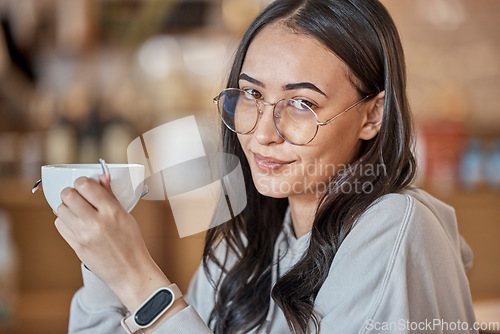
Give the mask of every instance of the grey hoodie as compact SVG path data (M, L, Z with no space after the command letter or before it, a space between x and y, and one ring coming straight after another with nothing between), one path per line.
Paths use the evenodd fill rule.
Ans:
M421 190L413 190L400 194L391 194L381 197L359 218L339 249L331 265L329 275L320 290L315 301L315 310L320 317L320 333L334 334L369 333L478 333L473 328L475 320L466 272L472 266L472 252L458 233L454 209ZM82 267L84 285L75 295L72 301L69 328L69 333L124 333L119 321L129 313L112 292L93 274ZM208 334L213 332L205 325L214 306L215 291L200 265L192 280L186 298L189 306L162 323L156 332L163 334ZM294 235L289 211L283 221L283 230L276 240L273 267L273 282L296 263L309 245L310 232L297 239ZM259 333L290 333L283 313L270 297L270 306L265 326ZM215 278L222 274L214 264L208 267ZM217 250L223 255L225 249L222 243Z

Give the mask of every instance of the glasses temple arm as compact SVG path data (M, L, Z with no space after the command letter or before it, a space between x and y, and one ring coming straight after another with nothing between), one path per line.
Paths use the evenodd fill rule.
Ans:
M375 96L380 92L375 92L377 93L373 93L366 96L354 104L338 114L331 118L323 122L318 122L317 125L322 126L326 125L330 123L341 115L345 113L358 105L367 99L371 97Z

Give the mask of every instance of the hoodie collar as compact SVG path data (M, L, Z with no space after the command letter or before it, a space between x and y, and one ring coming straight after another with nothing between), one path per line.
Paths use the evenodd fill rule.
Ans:
M309 245L311 235L311 231L303 235L299 238L296 238L291 217L291 211L289 206L286 211L283 223L283 232L282 232L284 236L282 240L282 244L278 244L278 247L282 248L283 243L287 246L282 250L290 251L295 254L300 255L306 250Z

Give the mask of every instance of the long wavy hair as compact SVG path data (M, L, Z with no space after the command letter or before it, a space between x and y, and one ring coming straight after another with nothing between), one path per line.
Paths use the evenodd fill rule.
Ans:
M321 318L314 312L315 298L328 275L331 264L339 247L357 219L375 200L388 193L398 192L410 186L415 174L416 165L412 150L412 121L406 94L406 79L404 55L398 32L392 19L382 4L376 0L277 0L270 4L251 24L239 45L227 83L227 88L238 88L238 78L249 46L255 36L265 27L274 23L279 23L295 31L315 38L337 55L348 66L350 79L362 97L374 92L386 91L381 131L372 139L364 142L356 159L350 163L347 172L339 173L332 178L329 191L319 201L312 228L309 245L301 259L272 286L271 278L274 244L280 231L288 203L287 199L270 198L259 194L253 183L249 166L236 135L223 126L223 151L238 156L241 162L248 196L247 206L242 213L230 221L207 232L203 258L205 272L211 280L216 291L215 304L210 316L209 325L215 333L244 333L263 326L269 306L270 294L282 311L292 333L307 333L312 326L318 332ZM383 166L384 173L363 173L362 165ZM370 191L361 192L353 190L355 182L371 184ZM226 257L216 256L215 249L222 240L226 246ZM212 275L209 270L209 262L216 263L222 275ZM230 267L227 261L231 253L238 258Z

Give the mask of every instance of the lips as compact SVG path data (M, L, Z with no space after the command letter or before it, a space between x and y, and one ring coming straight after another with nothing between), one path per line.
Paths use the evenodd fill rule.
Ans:
M268 157L260 155L261 154L254 153L254 159L257 166L259 168L263 170L270 171L274 171L278 170L291 163L293 162L289 161L285 161L277 159L272 157Z

